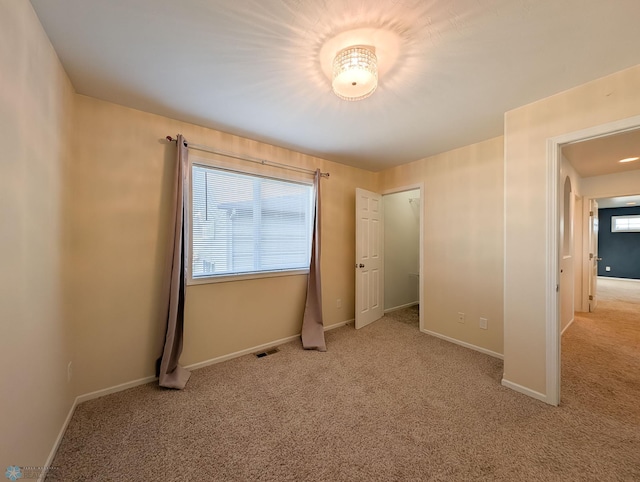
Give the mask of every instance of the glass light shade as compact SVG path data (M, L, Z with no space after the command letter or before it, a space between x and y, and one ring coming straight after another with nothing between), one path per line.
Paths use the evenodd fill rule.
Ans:
M342 99L350 101L360 100L370 96L376 90L378 82L377 62L377 58L374 52L371 48L362 46L354 46L341 50L336 56L333 63L333 80L332 85L334 93Z

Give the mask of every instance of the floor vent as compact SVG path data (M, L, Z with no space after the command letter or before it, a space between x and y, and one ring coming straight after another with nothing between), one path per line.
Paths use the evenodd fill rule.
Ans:
M263 352L257 353L254 355L258 358L260 358L277 353L280 350L277 348L273 348L269 350Z

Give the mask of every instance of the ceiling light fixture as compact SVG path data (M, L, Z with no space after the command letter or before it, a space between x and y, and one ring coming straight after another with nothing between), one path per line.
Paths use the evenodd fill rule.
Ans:
M630 157L632 158L628 158L620 160L619 162L622 163L632 162L640 159L640 157Z
M636 205L636 202L628 202L625 204L630 205Z
M355 101L364 99L368 97L376 90L378 83L378 71L377 58L375 52L375 48L360 45L345 48L337 53L333 62L333 78L332 85L334 93L340 98L349 101Z

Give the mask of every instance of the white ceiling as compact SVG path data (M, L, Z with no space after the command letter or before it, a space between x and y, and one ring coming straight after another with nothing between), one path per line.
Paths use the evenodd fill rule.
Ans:
M580 176L584 178L640 169L640 160L621 164L619 160L636 157L640 157L640 128L622 133L593 139L563 146L562 152Z
M503 114L510 109L640 63L640 0L180 0L30 0L78 93L294 149L343 163L376 171L503 134ZM345 102L334 96L318 56L326 41L350 29L371 28L386 30L399 40L400 52L372 97L359 102Z
M640 157L640 128L621 133L600 137L563 146L562 153L579 175L584 178L631 171L640 169L640 159L634 162L620 163L619 160L636 157ZM608 208L631 207L628 203L636 203L632 206L640 206L640 195L616 197L598 199L599 208ZM637 190L640 192L640 185Z

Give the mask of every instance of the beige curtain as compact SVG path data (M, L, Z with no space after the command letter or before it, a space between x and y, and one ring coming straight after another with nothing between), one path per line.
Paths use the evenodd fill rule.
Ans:
M188 194L188 178L187 165L188 151L187 144L182 135L178 135L177 142L177 159L172 194L174 205L171 224L172 233L168 247L163 298L166 305L167 319L166 336L162 355L158 362L158 369L159 385L166 388L184 389L191 373L178 364L182 350L185 295L185 218L186 198Z
M321 278L320 266L321 252L320 246L321 232L321 205L320 184L321 174L319 169L315 173L314 186L316 195L315 212L315 218L313 234L310 266L306 301L301 333L302 343L304 349L315 349L319 351L326 351L322 311Z

